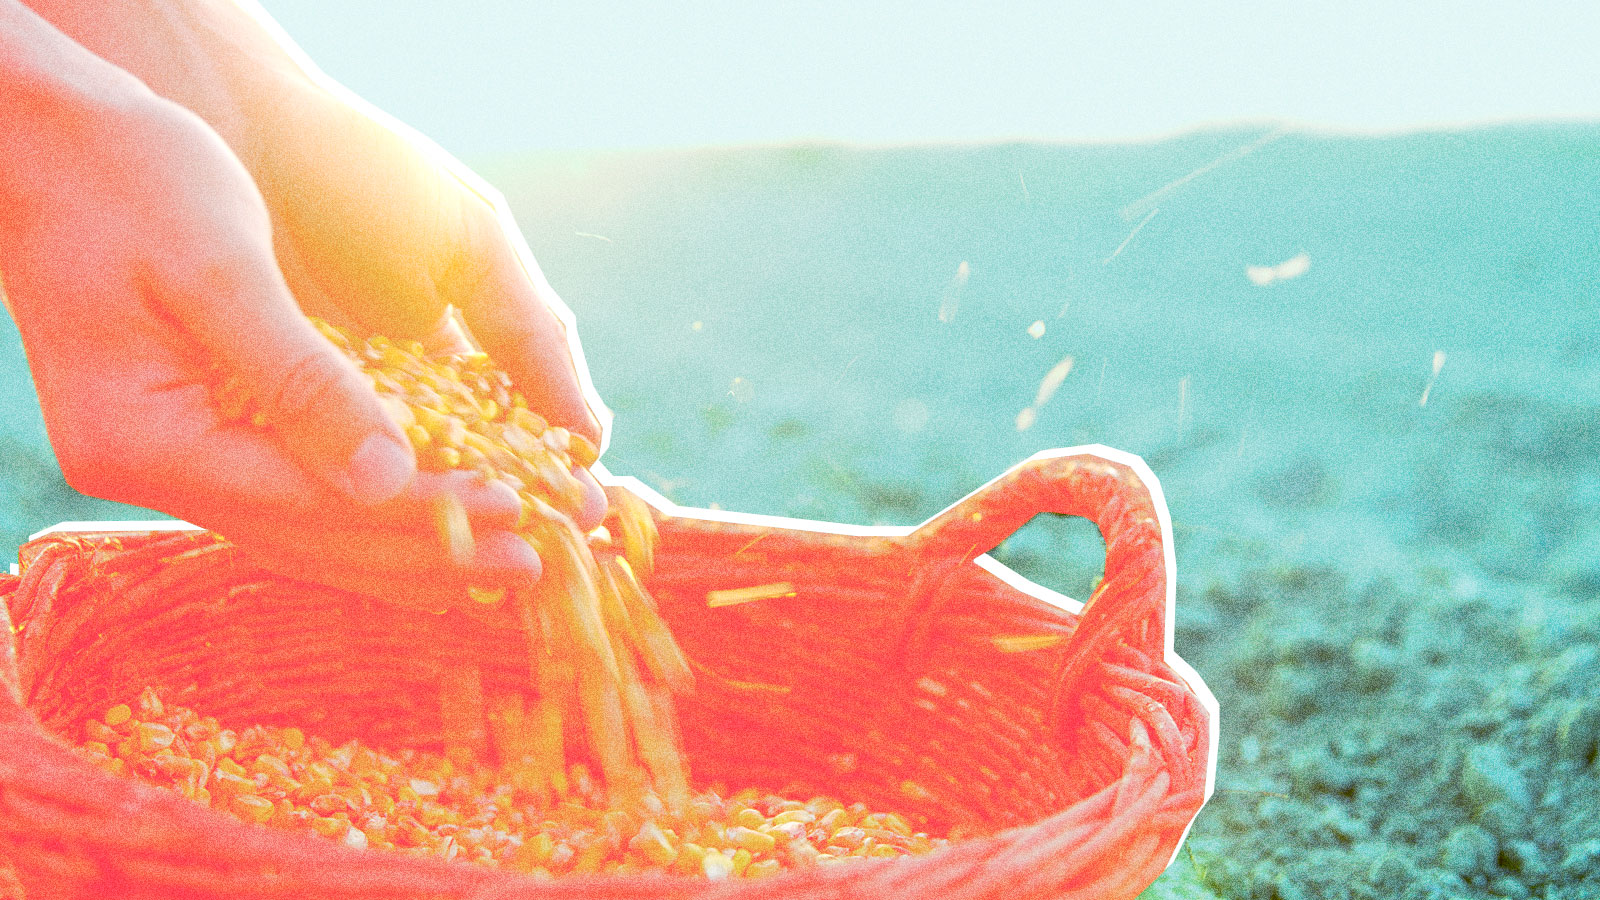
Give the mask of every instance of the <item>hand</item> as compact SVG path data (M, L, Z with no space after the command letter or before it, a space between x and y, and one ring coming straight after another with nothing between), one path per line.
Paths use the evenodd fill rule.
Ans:
M213 130L190 112L152 94L138 81L64 40L39 81L82 71L89 89L46 90L0 111L0 138L8 150L0 166L0 270L31 366L50 438L69 483L85 493L166 511L229 536L269 566L330 583L431 604L457 600L466 587L525 584L539 574L538 559L512 532L517 499L503 485L479 486L466 473L418 474L402 436L358 374L304 319L274 261L270 218L249 175ZM217 360L245 375L267 412L271 433L221 422L206 385L210 364ZM466 565L452 563L435 532L431 501L446 491L459 496L474 525L477 553ZM61 35L54 34L23 33L49 44Z
M398 339L417 339L434 351L463 352L479 344L508 373L534 410L601 447L603 430L580 385L580 352L569 338L570 325L555 310L566 310L523 245L508 212L486 198L493 192L432 144L296 71L261 73L271 103L260 104L236 144L253 149L251 168L271 214L277 260L301 308L357 336L379 333ZM600 523L606 508L605 494L586 469L575 469L588 501L578 523L587 530Z

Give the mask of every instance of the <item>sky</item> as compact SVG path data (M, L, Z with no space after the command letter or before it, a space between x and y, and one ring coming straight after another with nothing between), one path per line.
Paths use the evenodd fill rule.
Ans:
M675 147L827 140L882 144L1005 139L1116 140L1146 138L1241 120L1274 119L1337 129L1393 130L1519 119L1600 117L1600 3L1449 0L1351 0L1343 3L1177 0L1120 3L1029 0L978 2L876 2L872 0L677 0L259 0L325 73L460 156L538 149Z

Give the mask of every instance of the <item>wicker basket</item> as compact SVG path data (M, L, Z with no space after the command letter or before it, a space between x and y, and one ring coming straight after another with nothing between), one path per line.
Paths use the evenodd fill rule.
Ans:
M224 722L296 724L336 741L355 736L379 746L439 746L439 673L468 662L481 667L486 690L519 688L526 680L525 649L516 631L456 615L403 612L367 598L284 581L246 566L228 543L205 531L56 531L22 547L20 576L0 576L0 597L13 620L0 653L0 857L0 897L9 882L30 897L219 898L659 898L1133 898L1162 871L1210 791L1216 744L1216 703L1196 675L1171 653L1171 530L1153 478L1138 458L1097 446L1036 455L915 529L861 528L677 508L629 479L614 479L652 503L662 535L650 589L701 676L679 709L695 782L814 791L923 817L932 832L960 825L972 835L930 855L809 869L749 882L649 876L534 879L472 865L350 849L312 836L251 826L168 792L110 776L81 760L58 738L74 723L153 684ZM1025 581L984 554L1036 513L1082 515L1098 523L1108 549L1103 583L1084 608ZM795 596L711 609L704 600L710 589L791 581ZM994 635L1061 634L1052 648L1002 654Z

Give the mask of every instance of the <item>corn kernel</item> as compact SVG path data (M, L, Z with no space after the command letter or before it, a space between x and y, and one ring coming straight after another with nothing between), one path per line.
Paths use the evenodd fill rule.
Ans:
M730 876L734 870L734 863L731 857L719 851L707 851L702 860L702 872L708 880L722 880Z
M905 819L896 813L891 812L883 815L882 820L885 829L905 837L910 837L913 833L913 829Z
M135 728L139 749L144 752L150 753L170 747L175 739L175 734L169 726L163 724L151 722L142 722Z
M647 822L629 843L629 847L645 856L653 865L665 869L673 864L679 852L655 822Z
M260 754L253 763L250 770L253 773L258 773L270 775L276 774L285 777L291 777L291 771L288 765L282 760L270 754Z
M746 878L760 878L778 874L781 870L781 863L775 859L753 861L744 870L742 874Z
M118 730L98 720L87 720L84 730L87 738L112 746L121 741L124 737Z
M252 794L240 794L233 797L229 808L237 815L246 820L259 824L264 824L272 817L275 810L273 802L263 797Z
M776 840L773 836L741 826L737 825L726 830L726 839L735 845L755 853L763 853L771 851L776 846Z
M132 708L127 704L119 704L107 710L103 720L105 725L115 727L124 724L132 718Z
M850 817L849 812L842 807L836 807L825 814L816 823L817 827L830 834L838 828L848 824Z
M691 842L685 842L679 846L677 856L672 869L681 874L703 874L703 862L707 855L707 850L698 844Z
M803 824L809 824L816 821L816 816L808 810L802 808L781 812L771 819L772 825L780 825L793 822Z
M832 844L848 849L854 849L860 847L866 839L866 834L864 830L858 827L844 827L834 831L830 838Z
M291 726L283 729L280 734L280 738L284 746L290 750L296 752L300 751L305 746L305 736L303 731L296 727Z

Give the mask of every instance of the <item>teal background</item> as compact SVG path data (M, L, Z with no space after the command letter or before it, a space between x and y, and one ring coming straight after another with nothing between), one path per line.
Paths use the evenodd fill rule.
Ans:
M1161 480L1173 517L1178 563L1178 647L1224 704L1219 793L1200 817L1187 853L1156 892L1237 897L1583 896L1600 882L1596 747L1600 742L1600 624L1600 125L1546 124L1361 137L1247 128L1195 132L1160 142L1092 145L1027 142L871 149L832 144L670 151L574 151L480 157L475 167L506 194L549 279L576 312L595 382L617 416L606 464L685 504L856 523L915 524L1035 451L1096 441L1143 455ZM63 519L143 516L66 490L50 455L14 328L0 325L0 547ZM1038 520L996 552L1024 573L1081 598L1099 570L1099 541L1084 524ZM1075 366L1028 431L1014 424L1049 368L1070 354ZM1245 270L1306 253L1306 274L1264 287ZM1447 355L1425 405L1419 404L1438 350Z

